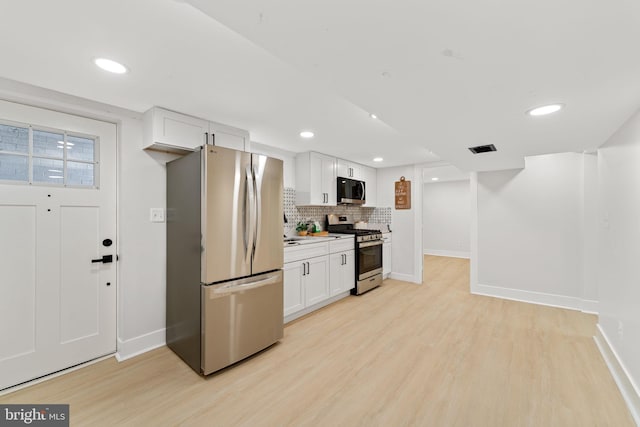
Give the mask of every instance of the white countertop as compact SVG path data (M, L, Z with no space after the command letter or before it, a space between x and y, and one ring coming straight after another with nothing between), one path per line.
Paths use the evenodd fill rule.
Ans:
M309 244L331 241L334 241L340 239L354 239L354 235L344 234L335 234L331 233L327 236L293 236L286 238L283 243L285 248L288 247L292 247ZM291 241L285 241L288 239L296 239Z

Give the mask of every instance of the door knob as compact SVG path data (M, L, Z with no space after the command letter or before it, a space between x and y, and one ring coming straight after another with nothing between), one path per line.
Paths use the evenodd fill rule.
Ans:
M105 255L98 259L94 259L90 262L95 263L109 263L113 262L113 255Z

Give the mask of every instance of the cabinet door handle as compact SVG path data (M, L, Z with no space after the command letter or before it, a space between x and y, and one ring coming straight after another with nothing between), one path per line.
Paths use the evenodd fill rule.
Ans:
M303 268L303 276L307 275L306 274L306 266L305 264L307 263L303 262L302 264Z
M204 133L205 137L205 145L208 145L209 143L209 133L207 132Z
M311 274L310 273L310 266L309 262L306 262L307 266L307 275Z

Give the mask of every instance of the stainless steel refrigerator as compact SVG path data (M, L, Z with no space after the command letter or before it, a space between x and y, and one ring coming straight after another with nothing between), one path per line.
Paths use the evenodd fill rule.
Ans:
M167 345L197 372L207 375L241 360L277 342L283 335L283 247L282 240L283 222L283 162L275 158L209 145L205 145L201 150L167 163L167 258L166 337Z

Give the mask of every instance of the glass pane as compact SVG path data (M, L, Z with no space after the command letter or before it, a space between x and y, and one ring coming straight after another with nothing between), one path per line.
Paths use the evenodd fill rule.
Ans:
M63 160L57 160L37 158L33 158L33 182L41 182L54 183L62 185L64 183Z
M68 150L67 155L67 159L87 161L94 162L94 149L95 141L92 139L67 135L67 146Z
M63 158L64 138L63 134L49 132L38 130L33 130L33 152L34 156L44 156L48 157Z
M28 182L28 157L24 156L4 154L0 154L0 180L23 181Z
M8 151L24 153L28 153L29 136L28 128L18 127L0 124L0 151Z
M94 186L94 166L95 165L91 164L72 162L68 161L67 164L67 184L74 186Z

